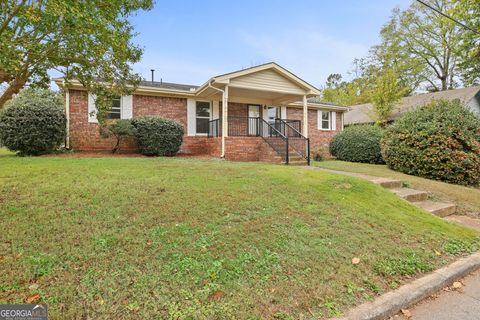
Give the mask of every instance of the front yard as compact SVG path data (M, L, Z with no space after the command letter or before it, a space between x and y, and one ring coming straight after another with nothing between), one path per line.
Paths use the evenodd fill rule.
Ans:
M295 167L276 165L170 158L18 158L4 152L0 160L0 303L21 303L36 293L48 305L51 319L97 318L166 319L291 319L336 316L343 310L397 286L410 277L447 263L459 255L476 249L480 242L478 233L450 224L420 210L379 187L358 179ZM360 264L351 264L354 257L360 258Z

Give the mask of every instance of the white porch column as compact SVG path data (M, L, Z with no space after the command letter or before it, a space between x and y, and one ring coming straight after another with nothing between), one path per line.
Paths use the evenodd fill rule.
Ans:
M308 137L308 110L307 97L305 94L303 97L303 134L307 139Z
M223 93L222 100L222 134L221 157L225 159L225 139L228 135L228 85L226 85Z

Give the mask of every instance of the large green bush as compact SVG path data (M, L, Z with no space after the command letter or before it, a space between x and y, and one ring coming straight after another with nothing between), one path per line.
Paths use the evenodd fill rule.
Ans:
M64 142L66 131L66 117L63 107L63 102L61 96L49 90L40 90L28 89L23 91L16 97L6 104L5 108L0 114L0 140L5 147L22 155L37 155L50 152L57 148Z
M330 144L330 153L338 159L353 162L374 163L372 164L384 163L382 157L380 144L383 134L383 129L377 126L367 125L355 125L346 128L341 132L334 136Z
M142 154L149 155L154 155L171 156L176 154L179 150L182 143L183 133L183 129L182 125L175 121L161 118L159 117L147 116L145 117L136 118L132 120L132 124L135 128L135 137L136 135L138 145Z
M478 185L480 181L480 119L476 118L474 114L465 108L460 101L441 101L433 102L405 114L391 126L387 129L382 142L382 153L387 164L391 168L409 174L458 184L471 185Z

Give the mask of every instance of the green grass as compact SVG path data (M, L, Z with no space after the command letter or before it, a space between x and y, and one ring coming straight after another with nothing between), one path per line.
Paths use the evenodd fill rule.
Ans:
M424 213L381 188L359 179L299 168L276 165L168 158L62 158L58 157L20 158L2 151L0 158L0 299L0 303L21 303L31 294L38 293L48 306L51 319L99 318L166 319L282 319L323 318L339 315L349 307L368 300L411 277L445 264L479 245L478 234ZM358 266L351 263L353 256L362 259Z
M328 169L351 172L396 179L403 181L405 186L410 188L414 188L431 192L434 200L449 202L454 202L457 206L457 213L476 217L480 217L480 189L471 187L461 186L423 178L405 174L390 169L385 165L379 165L332 160L328 161L316 162L313 165Z

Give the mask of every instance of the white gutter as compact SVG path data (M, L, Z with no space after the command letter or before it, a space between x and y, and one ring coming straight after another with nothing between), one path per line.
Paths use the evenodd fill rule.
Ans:
M69 149L70 147L70 97L69 90L67 87L66 91L65 96L66 101L65 102L66 124L66 136L65 145L66 149ZM65 82L63 79L63 87L65 91Z
M225 133L224 127L225 127L223 123L225 120L225 114L224 110L226 109L225 102L225 91L223 90L212 86L211 83L215 80L211 80L210 82L209 80L207 87L218 91L222 93L222 128L221 147L221 158L224 159L225 157L225 136L224 131Z

